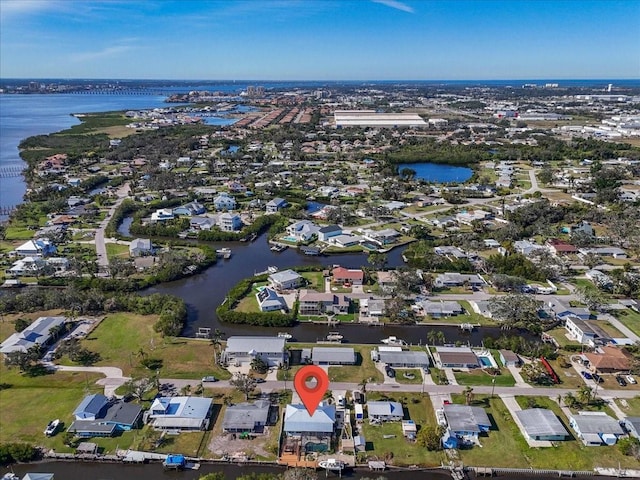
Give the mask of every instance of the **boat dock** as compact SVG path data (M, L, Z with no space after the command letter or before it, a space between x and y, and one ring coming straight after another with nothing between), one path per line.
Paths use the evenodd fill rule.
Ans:
M216 256L222 258L227 259L231 258L232 253L231 249L227 248L216 249Z
M459 327L461 330L470 332L474 330L475 328L480 327L480 324L463 323L459 325Z

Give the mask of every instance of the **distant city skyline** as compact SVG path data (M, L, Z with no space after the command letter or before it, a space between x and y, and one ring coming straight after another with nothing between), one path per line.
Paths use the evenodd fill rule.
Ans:
M607 1L513 0L273 0L197 1L149 0L0 0L0 78L69 78L245 80L323 81L336 80L447 80L640 78L640 0Z

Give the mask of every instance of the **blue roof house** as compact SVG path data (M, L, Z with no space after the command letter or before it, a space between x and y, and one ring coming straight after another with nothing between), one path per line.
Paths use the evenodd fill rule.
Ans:
M109 405L109 401L107 397L101 394L93 394L85 397L75 410L73 414L76 420L95 420L102 417L105 413Z
M284 417L284 424L283 431L287 437L302 438L308 439L312 437L319 443L323 443L329 447L335 430L336 410L335 406L321 402L311 417L307 411L305 406L301 404L287 405Z

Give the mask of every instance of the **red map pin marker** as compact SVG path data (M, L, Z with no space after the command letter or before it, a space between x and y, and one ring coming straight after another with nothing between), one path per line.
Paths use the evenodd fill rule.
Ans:
M313 365L309 365L301 368L296 374L294 380L294 386L304 405L310 416L314 416L313 415L329 386L329 379L326 372L320 367ZM307 382L312 379L316 382L315 386L308 386Z

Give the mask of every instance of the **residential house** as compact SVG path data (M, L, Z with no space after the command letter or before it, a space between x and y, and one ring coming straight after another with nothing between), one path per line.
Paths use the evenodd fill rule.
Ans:
M300 220L286 227L286 231L289 237L293 238L297 242L306 242L311 240L314 236L318 236L318 234L320 227L314 223L308 220Z
M488 318L492 318L493 314L491 310L491 303L487 300L469 300L469 304L473 311L478 314L484 316Z
M573 316L579 319L584 320L588 320L591 316L590 310L580 307L574 307L568 306L564 303L558 300L551 300L548 304L552 313L556 319L565 321L569 316Z
M597 269L592 269L585 272L585 277L592 281L595 285L601 288L607 288L613 285L613 282L610 276Z
M173 214L176 216L187 216L191 217L204 214L206 212L206 208L201 204L197 201L194 201L178 207L173 209Z
M226 193L222 193L214 198L213 202L216 210L232 210L236 208L236 201L234 197Z
M270 419L271 403L266 400L257 400L252 403L242 403L227 406L223 419L222 426L224 432L233 433L245 432L258 433L263 433L264 427L270 424Z
M388 228L381 230L366 230L362 231L364 238L376 243L382 246L389 245L394 243L401 237L400 233L393 229Z
M73 433L77 436L82 438L97 437L109 437L114 436L119 432L131 430L140 426L142 418L142 409L137 403L126 403L119 400L117 403L109 402L105 412L104 408L94 419L77 419L69 426L68 431Z
M581 233L591 237L593 237L595 234L594 230L590 223L585 221L582 221L577 224L570 227L570 231L572 234L577 233Z
M388 366L396 368L428 368L430 364L430 359L426 352L422 351L400 350L389 350L388 347L378 347L377 354L373 357Z
M455 225L456 221L456 219L452 216L444 216L442 217L436 218L432 220L431 221L432 225L436 226L435 227L443 229L450 226Z
M434 252L439 255L444 256L448 258L457 260L461 259L465 259L468 257L466 253L457 247L453 246L439 246L434 248Z
M40 257L35 257L27 256L13 263L12 267L5 270L6 275L14 278L22 276L38 276L45 269L47 262Z
M39 238L41 239L29 240L15 249L16 253L21 256L37 257L41 256L42 257L53 255L56 253L57 249L55 245L46 238Z
M294 443L302 444L303 448L312 442L315 446L319 443L326 445L327 449L331 448L334 436L336 417L336 406L321 402L311 416L303 404L290 404L286 406L284 417L283 431L285 435L285 443L284 450L287 451L291 441Z
M363 239L359 236L348 234L341 234L329 238L329 242L337 246L342 248L346 248L357 245L361 243Z
M477 274L461 274L457 272L447 272L436 276L434 284L437 288L446 288L458 286L468 285L472 287L482 287L486 285L486 282Z
M288 204L286 200L282 198L275 198L266 203L266 213L277 213L288 206Z
M569 439L569 434L562 423L558 418L553 411L547 409L537 408L515 411L515 413L522 426L524 435L531 440L542 441L562 441Z
M366 403L367 409L367 413L370 420L381 422L392 421L401 421L404 417L404 411L402 406L399 402L387 401L369 401Z
M480 367L479 360L473 351L468 347L454 347L438 346L436 349L436 353L434 356L440 368L476 368Z
M311 360L314 365L355 365L356 361L356 355L354 349L349 347L312 347Z
M571 337L580 343L593 347L611 342L611 337L602 330L597 324L597 322L584 321L574 316L568 316L565 320L565 327Z
M153 402L149 410L148 417L153 428L157 430L174 431L199 431L208 429L212 403L212 398L185 396L176 396L174 397L157 397Z
M418 304L422 309L423 314L436 318L455 316L463 313L464 311L461 305L456 301L433 301L425 300Z
M612 418L603 412L578 412L578 414L569 417L569 423L571 427L586 446L614 445L620 436L624 435L624 431L617 420Z
M487 433L491 427L491 422L486 412L483 408L456 404L444 404L443 411L447 424L447 428L449 435L457 439L477 439L483 433Z
M360 300L360 317L370 317L372 321L380 321L380 318L384 316L386 308L385 300L381 299L364 298Z
M494 239L484 239L483 242L485 247L490 249L494 248L498 248L502 245L499 242Z
M129 246L129 252L130 256L135 257L150 255L154 253L154 249L152 243L150 239L145 239L137 238L132 240Z
M304 277L292 270L288 269L283 271L274 273L268 276L268 280L271 286L277 291L290 290L294 289L300 286L304 283Z
M85 397L74 411L73 414L76 420L95 420L104 416L109 405L109 399L105 396L101 394L93 394L85 396Z
M241 218L238 214L233 213L229 212L225 212L220 215L218 220L219 222L219 228L223 231L229 232L233 232L237 231L241 229L243 225Z
M362 285L364 281L364 272L360 269L349 269L342 267L337 267L332 269L331 274L333 278L333 283L341 285Z
M552 238L547 240L546 244L548 248L551 253L557 256L572 254L576 254L578 251L577 247L569 243L559 239Z
M491 213L483 210L472 210L470 211L464 211L456 214L455 218L459 224L470 225L477 221L483 221L492 218L493 216Z
M350 298L343 294L336 294L329 292L322 293L308 290L306 293L301 293L299 297L299 315L343 314L348 313L351 302Z
M219 225L219 220L218 216L195 216L190 218L190 228L196 230L210 231L213 227Z
M391 271L378 271L376 273L379 287L382 291L386 293L391 292L395 288L396 282L395 272Z
M323 227L319 229L317 234L318 236L318 240L325 242L328 242L330 238L334 238L342 234L342 228L334 224L335 225L330 225Z
M527 257L531 255L536 251L546 248L542 245L539 245L530 241L526 240L519 240L513 243L513 247L517 253L519 253Z
M510 350L506 350L502 349L503 350L499 350L499 355L501 363L506 367L518 367L522 364L522 360L517 354Z
M589 368L592 372L609 373L627 372L631 369L632 360L631 356L623 349L611 346L601 346L594 352L585 353L584 355L589 361Z
M260 336L232 336L228 338L226 347L222 355L224 362L235 365L249 364L256 358L260 358L270 366L278 366L286 363L285 339L280 337Z
M62 316L47 316L45 317L39 317L21 332L15 332L0 344L0 353L6 354L17 351L26 352L32 347L36 345L44 346L48 345L54 336L54 332L65 327L66 318Z
M281 296L271 288L265 287L256 294L256 299L259 305L260 310L263 312L286 310L288 309L286 302L282 296Z
M626 259L627 255L626 251L620 248L616 247L598 247L596 248L582 248L578 251L584 255L591 253L603 257L610 257L618 259Z
M630 436L637 438L635 439L640 439L640 417L625 417L621 422L624 427L624 429L628 432Z
M154 222L161 222L169 220L173 220L175 217L172 210L170 209L159 209L157 210L151 214L151 221Z

